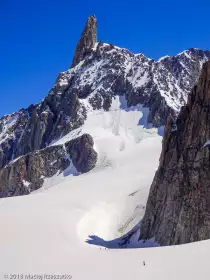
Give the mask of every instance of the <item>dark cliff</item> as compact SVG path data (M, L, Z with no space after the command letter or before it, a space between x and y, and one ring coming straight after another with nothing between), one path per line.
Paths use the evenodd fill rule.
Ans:
M204 64L199 80L189 96L187 104L182 108L176 121L169 117L165 130L162 150L159 167L157 171L151 187L145 214L141 228L141 239L148 239L153 238L162 245L181 244L210 238L210 151L208 142L210 138L210 62Z

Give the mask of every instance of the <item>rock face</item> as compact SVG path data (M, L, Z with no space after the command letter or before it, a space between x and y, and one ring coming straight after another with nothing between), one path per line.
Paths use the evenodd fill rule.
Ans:
M87 134L83 134L83 135L67 143L66 144L66 148L75 167L76 167L77 171L84 173L89 171L94 168L97 160L97 154L95 150L93 148L94 143L92 138L91 136Z
M87 134L81 136L65 143L65 145L50 146L42 150L30 153L15 160L0 170L0 198L5 197L30 194L29 193L42 187L45 178L51 177L58 172L60 173L64 171L68 166L73 164L78 172L87 172L94 168L97 160L97 154L93 148L93 140L91 136Z
M204 64L202 72L198 83L194 88L189 96L187 105L182 108L175 125L174 120L169 118L166 127L159 167L152 184L147 204L145 216L142 223L140 239L148 239L153 238L162 245L181 244L210 238L210 151L209 147L210 131L210 62Z
M60 94L54 95L49 94L39 105L32 105L26 110L23 109L18 112L11 115L7 115L0 119L0 168L2 168L12 160L20 156L46 147L54 140L62 136L79 127L83 124L86 117L86 110L82 103L79 100L74 90L71 88L61 96ZM55 86L57 90L57 83Z
M72 67L76 66L78 63L84 59L86 55L90 54L91 50L95 45L95 44L97 41L97 21L95 16L89 16L85 26L84 30L78 43L76 47L76 49L72 64L71 68Z

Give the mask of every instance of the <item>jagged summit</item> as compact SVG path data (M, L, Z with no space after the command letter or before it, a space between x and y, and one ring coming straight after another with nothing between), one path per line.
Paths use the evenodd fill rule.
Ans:
M158 170L155 176L151 187L145 215L142 223L141 234L141 239L148 239L153 238L162 245L180 244L202 240L210 238L210 191L209 187L210 177L210 170L209 166L210 158L209 142L210 138L210 61L204 64L198 83L189 96L187 104L181 110L176 122L177 128L174 132L172 126L172 120L169 118L166 125L160 162Z
M90 51L94 46L97 41L97 20L95 16L96 15L92 15L88 17L86 24L80 39L77 44L75 53L71 67L73 67L79 63L80 61L84 59L84 58Z
M96 32L97 22L95 16L90 16L77 46L72 66L69 70L60 73L48 95L38 104L29 106L26 110L21 110L11 115L0 118L0 168L3 168L18 157L44 149L62 137L79 129L87 122L89 113L101 112L112 110L113 103L120 99L117 110L126 110L130 107L137 105L139 113L143 115L143 125L145 129L154 127L161 131L169 114L180 110L181 106L186 103L187 97L198 78L203 63L210 59L210 52L191 49L173 57L167 57L159 61L154 61L141 54L134 54L126 49L117 47L112 44L107 44L100 41L97 45Z

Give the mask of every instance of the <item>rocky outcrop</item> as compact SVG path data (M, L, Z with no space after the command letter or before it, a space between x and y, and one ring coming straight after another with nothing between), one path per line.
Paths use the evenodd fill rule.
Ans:
M66 149L69 154L72 161L78 172L80 172L84 173L89 171L94 168L97 160L97 154L95 150L93 148L94 142L91 136L87 134L83 134L82 136L75 139L67 143L66 144Z
M44 177L50 177L57 173L58 171L62 172L69 164L69 163L66 157L65 150L62 146L53 146L37 152L30 153L15 160L5 167L0 170L0 198L4 197L21 195L25 195L41 187L44 181Z
M141 239L148 239L153 238L162 245L181 244L210 238L210 151L209 147L210 131L210 62L204 64L202 72L198 82L189 96L187 104L182 108L177 120L169 117L165 130L162 150L159 167L157 171L151 187L146 209L141 228Z
M78 63L84 59L86 55L90 54L91 50L95 45L95 44L97 41L97 21L95 16L89 16L82 34L80 39L76 47L76 49L75 53L71 67L73 67L77 65Z
M0 170L0 198L4 197L26 195L42 187L45 178L51 177L57 173L62 173L72 162L77 171L82 173L87 172L94 168L97 160L97 154L93 148L93 140L91 136L87 134L86 134L67 142L63 145L51 146L41 150L27 154L16 159Z

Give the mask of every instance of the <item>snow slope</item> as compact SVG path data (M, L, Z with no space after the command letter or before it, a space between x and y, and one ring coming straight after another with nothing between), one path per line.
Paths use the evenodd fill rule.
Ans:
M116 97L109 112L89 110L87 119L84 126L60 139L51 145L60 144L80 134L87 132L93 136L96 150L99 155L96 168L88 173L79 175L73 167L46 180L43 188L28 196L0 199L0 279L48 279L43 275L61 275L66 274L77 280L91 279L123 279L171 280L180 279L209 279L208 261L210 254L210 242L206 241L182 246L161 248L152 241L146 243L138 242L136 238L138 236L139 224L143 216L150 185L158 165L162 138L156 129L150 129L142 126L148 110L136 107L127 110L123 100ZM130 243L123 247L124 238L129 231L135 232ZM157 246L153 248L142 248L146 246L150 247Z

